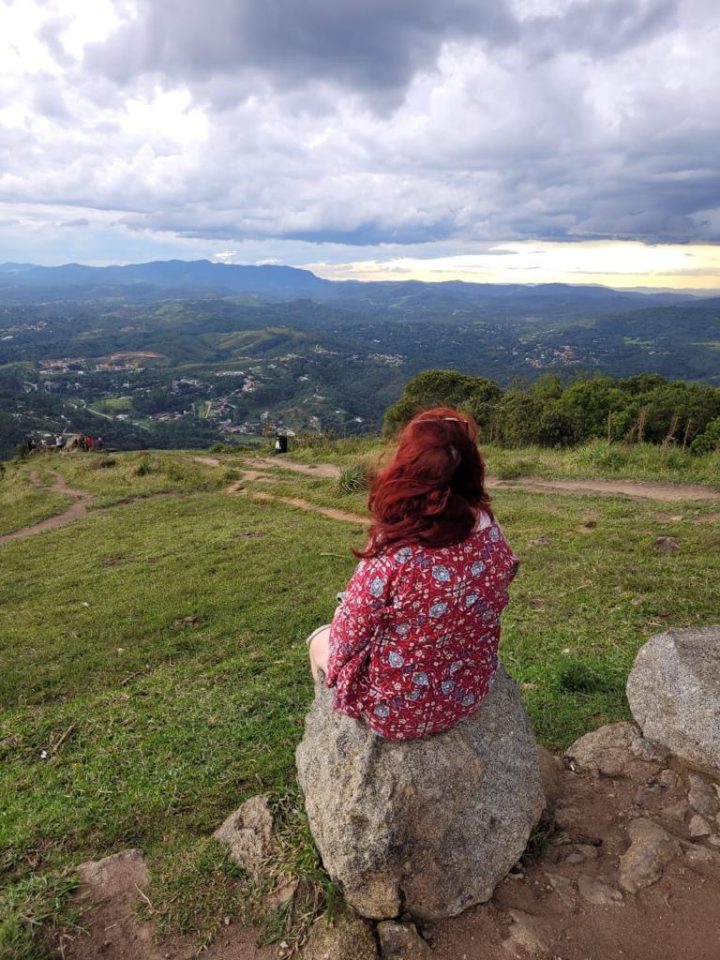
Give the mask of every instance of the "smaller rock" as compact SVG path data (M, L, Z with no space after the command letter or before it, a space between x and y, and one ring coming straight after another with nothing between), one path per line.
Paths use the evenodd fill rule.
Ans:
M97 902L107 899L121 897L130 894L134 900L138 895L136 890L145 888L149 881L149 875L141 850L132 848L95 861L86 862L77 866L77 872L81 882L87 886L93 899Z
M574 886L571 880L563 875L552 872L545 869L544 873L553 890L558 896L562 902L569 905L573 903L574 899Z
M689 836L694 839L705 837L710 835L712 831L708 823L703 817L698 814L694 814L691 819L688 828Z
M659 773L656 780L667 789L671 789L677 786L679 782L679 777L672 769L666 768Z
M348 912L337 916L332 924L324 915L314 922L308 940L302 955L304 960L377 960L378 955L375 940L368 924L356 915Z
M678 552L682 541L678 538L669 536L662 536L655 539L652 546L655 551L664 554L673 554Z
M595 878L583 875L578 878L578 889L581 896L589 902L598 905L607 905L623 901L622 893L615 888Z
M520 910L512 909L508 911L513 921L509 929L509 937L503 941L502 946L510 955L518 960L525 960L528 954L533 957L544 952L544 945L539 935L538 924L534 917Z
M383 921L377 924L377 933L380 944L381 956L384 960L425 960L432 955L430 948L420 936L414 924L394 921Z
M705 816L714 816L720 809L720 801L713 786L705 781L703 778L696 774L690 772L689 777L690 790L689 788L688 801L690 807L698 814Z
M658 743L642 736L635 738L631 738L629 747L630 751L635 758L649 763L664 763L670 755L668 750Z
M229 845L231 858L239 866L245 869L253 876L257 876L271 851L273 838L273 820L266 795L257 795L247 800L223 822L213 835L219 841Z
M669 818L680 821L684 821L688 815L689 809L689 805L687 801L682 799L663 807L663 813Z
M552 811L559 796L561 788L560 781L560 770L558 761L555 756L543 746L538 745L538 756L541 780L545 797L546 805L546 809Z
M651 804L665 794L665 789L661 784L650 782L640 787L637 791L634 798L634 803L638 806L644 807Z
M585 862L585 857L580 853L576 851L571 851L563 860L564 863L573 864L579 864Z
M678 840L653 821L643 818L638 818L630 822L628 829L631 841L630 847L620 859L619 878L620 887L625 891L633 894L657 881L661 876L665 867L681 851Z
M710 850L704 846L686 842L682 842L685 858L690 866L711 866L720 867L720 852Z
M638 728L627 721L603 726L583 736L570 746L565 754L572 766L582 770L595 771L609 777L621 776L631 755L631 746L641 738Z

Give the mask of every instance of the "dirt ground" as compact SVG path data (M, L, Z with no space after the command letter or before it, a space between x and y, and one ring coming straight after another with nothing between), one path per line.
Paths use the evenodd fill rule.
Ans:
M420 928L435 960L690 960L720 960L720 826L708 836L689 839L688 772L676 759L652 763L634 759L618 777L576 771L567 763L557 765L558 788L553 831L536 861L518 866L499 884L491 901L459 916ZM147 897L148 877L142 857L132 851L112 859L109 872L104 862L80 870L86 880L82 892L88 936L63 943L65 960L190 960L197 947L189 940L154 941L151 924L137 924L133 914L134 904ZM682 849L656 882L632 895L618 885L618 862L629 846L627 824L640 816L659 824L681 842ZM256 930L229 924L201 956L213 960L272 960L284 954L277 946L258 948ZM333 956L327 960L351 960Z

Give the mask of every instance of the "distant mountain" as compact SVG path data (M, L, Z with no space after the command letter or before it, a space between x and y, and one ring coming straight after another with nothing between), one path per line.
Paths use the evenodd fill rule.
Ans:
M271 300L308 299L356 304L369 312L391 310L396 314L408 314L419 320L426 315L436 319L439 310L452 314L465 309L484 310L490 315L578 317L590 311L593 316L621 313L641 307L676 304L693 300L690 296L674 293L648 293L617 291L607 287L560 284L479 284L454 281L431 283L412 280L372 282L323 280L309 271L281 265L240 265L198 261L170 260L118 266L94 267L73 263L55 267L13 263L0 264L0 298L25 302L45 299L94 300L123 296L133 300L155 299L163 295L181 299L199 296L258 296Z
M192 261L171 260L121 266L93 267L74 263L53 267L8 263L0 264L0 297L39 298L43 296L68 299L94 299L122 294L144 298L166 292L183 297L212 293L221 296L240 294L255 294L272 298L307 297L320 292L330 284L308 271L280 265L245 266L214 263L206 260Z

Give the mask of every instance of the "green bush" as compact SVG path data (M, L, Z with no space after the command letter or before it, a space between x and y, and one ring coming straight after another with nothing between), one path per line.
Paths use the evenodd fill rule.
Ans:
M344 468L341 473L338 479L338 492L341 494L354 494L369 489L371 481L371 475L368 466L363 463L356 463Z

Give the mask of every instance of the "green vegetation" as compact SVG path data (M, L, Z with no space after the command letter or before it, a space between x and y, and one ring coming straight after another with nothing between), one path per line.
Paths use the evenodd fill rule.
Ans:
M14 464L9 464L0 475L0 535L10 533L23 527L31 525L61 511L71 503L70 499L64 495L44 489L39 489L27 483L27 471L20 471L14 468Z
M0 874L0 958L34 960L42 956L42 939L75 922L69 898L75 865L134 845L145 849L151 873L152 918L162 930L189 931L202 945L228 914L243 922L258 916L260 893L209 837L220 821L254 792L270 793L282 844L275 872L289 871L304 879L312 905L332 896L308 835L294 774L294 752L311 695L304 637L333 614L334 597L354 568L349 546L362 544L362 528L253 496L253 492L276 493L362 513L366 492L351 483L339 494L337 480L279 472L271 484L245 481L245 496L232 496L222 489L244 467L241 457L222 454L220 467L192 459L196 454L43 455L10 465L0 486L10 483L15 494L48 496L28 485L29 471L60 472L72 486L95 494L89 515L59 530L0 546ZM494 507L522 562L504 622L502 656L519 682L536 731L545 744L560 748L593 726L628 716L623 685L636 650L649 636L668 627L710 623L717 617L714 570L719 543L711 504L673 503L671 515L657 503L598 496L560 496L504 489L495 492ZM377 442L351 440L304 453L344 464L349 477L380 448ZM549 472L582 469L567 451L501 451ZM657 535L679 536L681 552L664 556L651 548ZM285 918L270 917L266 936L292 936ZM644 450L633 446L627 465Z
M532 384L511 386L504 392L493 382L481 377L467 376L453 370L427 370L408 382L399 400L385 414L386 433L394 433L420 409L443 405L457 407L472 414L478 425L482 441L505 447L565 447L593 438L605 438L609 441L644 442L661 444L667 449L705 453L720 449L720 388L667 380L657 374L640 374L620 381L604 375L563 382L557 374L545 374Z

